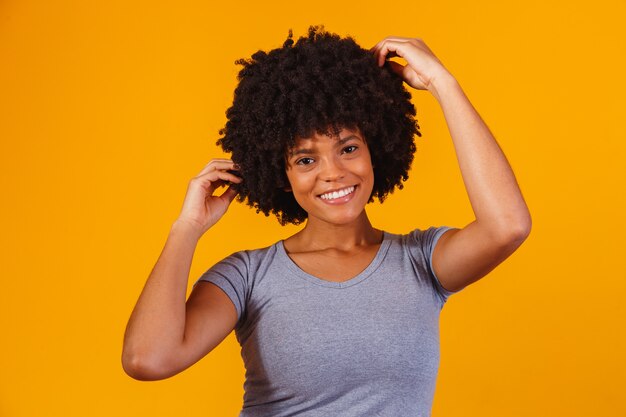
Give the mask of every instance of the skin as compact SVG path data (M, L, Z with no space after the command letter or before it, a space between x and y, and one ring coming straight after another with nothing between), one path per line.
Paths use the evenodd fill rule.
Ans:
M308 214L307 223L302 230L284 241L285 248L290 257L305 271L320 278L333 281L343 281L351 278L366 268L375 256L383 237L382 231L373 228L364 209L374 186L374 174L368 147L365 139L359 130L343 129L336 138L317 134L311 138L297 138L295 147L288 152L286 173L295 199ZM356 186L348 201L340 204L329 204L319 196L329 191L343 189L350 186Z
M457 291L481 278L512 254L530 234L531 218L511 168L495 139L455 79L420 38L386 37L370 49L380 64L395 56L406 59L407 66L389 60L392 69L412 88L429 91L440 104L448 126L475 219L463 228L450 230L440 237L433 251L433 268L445 289ZM129 320L124 339L122 362L125 371L134 378L142 380L164 379L180 372L210 352L233 330L237 319L235 307L226 294L212 283L200 282L186 301L187 280L197 240L221 218L237 193L231 186L218 196L215 191L229 182L238 183L242 180L226 171L238 169L229 159L213 159L190 181L181 213L173 225L163 250L148 279ZM303 229L284 241L288 254L303 270L323 279L343 281L356 275L370 263L382 241L382 232L371 225L364 208L373 185L373 170L368 149L360 132L343 130L338 137L317 136L299 139L294 150L308 149L308 153L289 157L286 173L296 199L308 213L309 219ZM346 204L329 206L317 199L320 193L347 185L357 185L354 195ZM338 269L329 270L327 266L334 260L340 260ZM339 142L351 135L357 136L344 143ZM311 158L302 167L301 157Z
M446 119L470 202L476 219L461 229L451 230L442 235L433 251L433 268L443 286L452 291L459 290L483 277L513 253L529 235L531 227L531 217L508 161L488 128L472 105L456 80L420 38L387 37L375 45L371 50L378 59L378 64L382 66L387 58L397 56L407 60L407 66L391 61L391 68L404 79L407 84L416 89L429 91L438 101Z

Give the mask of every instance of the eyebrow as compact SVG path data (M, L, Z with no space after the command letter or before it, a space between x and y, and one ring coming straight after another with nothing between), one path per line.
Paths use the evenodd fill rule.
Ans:
M301 148L294 151L290 151L290 155L289 153L290 158L297 155L304 154L312 154L316 152L312 149L308 148ZM354 135L350 135L340 139L339 139L335 145L335 147L338 147L351 140L352 139L360 139L358 136Z

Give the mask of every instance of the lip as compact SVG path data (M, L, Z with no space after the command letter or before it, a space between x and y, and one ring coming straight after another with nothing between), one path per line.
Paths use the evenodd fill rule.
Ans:
M338 191L346 189L352 187L356 187L356 185L348 185L340 188L327 190L322 193L316 196L320 197L321 195L333 192L338 192Z
M358 189L358 185L353 185L354 189L351 193L342 197L336 198L338 199L328 200L322 199L321 196L322 194L318 195L317 198L324 203L330 205L334 205L343 204L348 202L353 198L356 193ZM346 186L348 187L343 187L338 189L326 191L324 194L345 189L350 187L352 186Z

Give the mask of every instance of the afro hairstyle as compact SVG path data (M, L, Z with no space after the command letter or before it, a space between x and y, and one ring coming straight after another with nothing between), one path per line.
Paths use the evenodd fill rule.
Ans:
M326 32L322 26L309 26L308 36L302 36L294 43L292 29L282 47L266 52L259 50L248 59L238 59L235 63L243 66L239 73L232 106L226 111L227 123L218 133L222 136L217 142L240 168L234 173L244 180L236 186L238 201L243 202L268 216L272 213L277 217L281 225L302 223L309 215L296 201L292 193L285 190L289 185L286 173L286 157L288 150L295 146L296 138L309 138L315 133L335 136L344 128L359 129L369 148L374 168L374 185L368 203L377 197L381 203L395 188L402 189L415 153L414 135L421 136L410 94L405 88L402 79L392 71L388 63L379 68L373 53L359 46L352 37L342 38L336 34Z

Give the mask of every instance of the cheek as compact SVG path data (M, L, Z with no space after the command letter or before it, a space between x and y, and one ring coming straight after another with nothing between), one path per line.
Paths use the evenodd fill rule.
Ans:
M310 178L306 174L301 172L299 173L294 173L292 172L286 175L288 183L287 185L291 187L292 192L295 194L301 194L307 191L307 188L310 188Z
M363 165L359 167L359 174L362 178L369 179L373 179L374 175L374 173L373 168L371 164L363 164Z
M365 169L361 174L361 178L363 179L365 187L370 194L374 187L375 179L374 172L371 166L369 169Z

